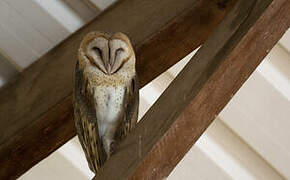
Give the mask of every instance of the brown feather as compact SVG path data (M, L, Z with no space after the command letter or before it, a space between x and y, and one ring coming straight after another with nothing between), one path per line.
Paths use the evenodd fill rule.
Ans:
M103 164L105 160L106 155L102 147L100 139L98 133L98 129L95 109L94 104L94 99L90 93L87 89L87 80L84 79L83 72L79 67L78 62L75 71L75 82L74 101L74 105L75 123L79 140L85 153L89 166L92 171L96 173Z

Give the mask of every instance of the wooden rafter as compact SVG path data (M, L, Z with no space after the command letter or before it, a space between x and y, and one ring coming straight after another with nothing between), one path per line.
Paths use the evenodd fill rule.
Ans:
M137 50L137 67L142 87L194 49L200 46L233 5L236 0L204 0L200 1L184 0L162 0L157 3L153 0L124 0L116 4L83 28L64 41L26 70L15 80L0 90L0 163L5 165L0 167L0 179L16 178L59 147L75 135L74 125L72 119L72 101L71 97L73 72L78 46L83 36L88 32L93 30L116 31L122 31L129 35Z
M290 1L286 0L239 0L235 7L223 21L182 71L145 115L141 121L133 131L120 145L116 151L117 153L106 162L100 173L96 174L95 180L108 179L162 179L168 176L173 169L189 149L193 145L235 93L241 86L255 69L269 51L283 35L290 25L290 18L289 14L290 6Z

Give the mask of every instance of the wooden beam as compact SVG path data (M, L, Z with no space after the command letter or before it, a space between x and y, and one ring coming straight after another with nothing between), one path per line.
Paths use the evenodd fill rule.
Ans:
M87 33L94 30L101 30L110 32L121 31L128 34L137 50L137 71L140 77L142 87L200 45L220 22L228 11L234 5L235 0L204 0L200 1L184 0L177 1L173 0L161 0L157 2L153 0L123 0L111 7L89 24L68 38L26 70L15 80L0 90L0 163L6 165L0 167L0 179L12 179L19 176L59 147L75 135L74 125L72 119L72 105L71 100L73 76L73 71L77 56L77 50L83 36Z
M282 36L285 31L289 28L290 22L289 9L290 11L290 0L239 0L235 7L223 21L182 71L145 115L141 121L137 126L120 145L116 150L117 153L110 158L94 179L99 180L104 179L108 180L115 179L162 179L168 176L171 171L206 129L235 93L241 86L255 69L270 50Z

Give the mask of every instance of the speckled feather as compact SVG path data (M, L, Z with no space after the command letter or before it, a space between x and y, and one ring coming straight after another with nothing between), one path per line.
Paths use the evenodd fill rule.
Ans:
M90 169L96 173L107 159L110 154L114 152L113 145L117 143L122 139L130 132L135 125L137 121L139 101L139 93L137 77L135 70L135 55L129 39L123 33L118 33L111 36L105 33L99 32L92 32L87 35L82 42L78 54L78 59L75 70L74 108L75 123L79 139L85 153ZM101 68L94 64L86 52L90 43L94 42L97 37L103 37L109 41L125 43L128 53L128 58L127 56L122 59L120 66L113 74L107 74ZM115 133L114 134L111 142L111 132ZM113 122L111 124L105 121L111 121ZM114 44L110 46L119 46ZM108 147L110 152L108 154Z

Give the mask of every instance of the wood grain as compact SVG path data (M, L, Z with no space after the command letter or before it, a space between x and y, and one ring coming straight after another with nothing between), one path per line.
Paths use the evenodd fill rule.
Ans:
M168 175L189 149L193 145L235 93L241 86L255 69L270 50L282 36L289 27L290 23L290 18L289 14L290 6L290 1L286 0L239 0L236 6L224 20L177 77L145 115L141 121L133 131L120 145L116 151L117 153L109 159L101 170L94 179L98 180L105 179L162 179L168 176Z
M0 90L0 163L6 165L0 167L0 178L7 179L17 177L55 150L75 135L71 113L71 101L73 73L78 47L83 36L87 33L94 30L113 31L121 31L126 33L131 39L137 51L137 69L142 87L200 45L220 22L228 11L233 5L236 0L205 0L201 1L181 0L177 2L173 0L162 0L157 3L153 0L124 0L114 5L90 23L64 41L40 59L9 84Z

